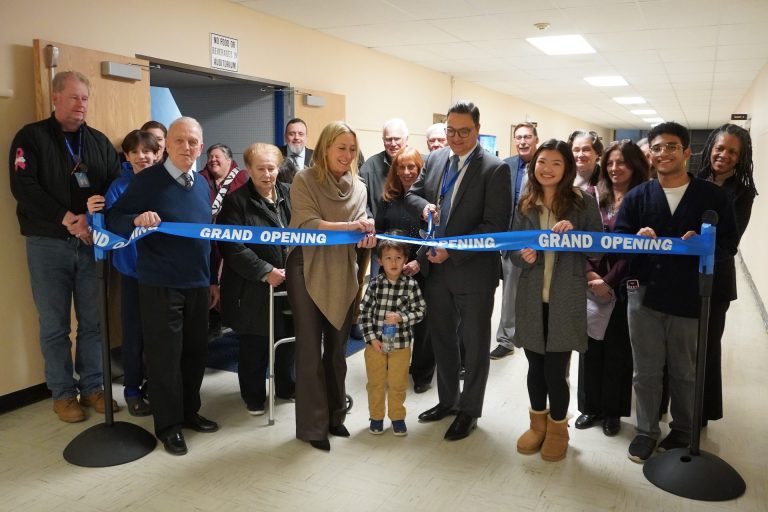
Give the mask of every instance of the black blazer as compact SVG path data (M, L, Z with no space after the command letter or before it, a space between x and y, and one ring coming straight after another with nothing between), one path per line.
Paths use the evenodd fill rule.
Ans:
M511 201L510 174L509 166L496 157L486 152L478 145L475 155L466 169L458 189L454 194L451 203L451 214L445 229L445 236L450 236L502 232L507 231L510 224ZM498 251L473 252L449 249L449 257L443 264L449 273L446 277L453 279L458 291L469 293L494 289L498 284L500 273L500 260ZM451 154L450 148L446 147L431 153L427 157L421 174L406 195L406 204L411 214L420 218L425 205L437 202L443 174ZM430 264L426 258L426 250L420 261L422 272L428 275Z
M219 246L224 262L220 284L221 290L221 312L223 324L242 334L268 335L269 310L268 295L269 284L261 280L274 268L285 268L287 253L286 246L259 244L248 244L236 242L220 242ZM278 211L272 210L256 190L250 179L245 185L225 197L221 211L217 218L217 224L237 225L263 227L280 227L281 223L287 227L291 217L289 186L277 181ZM276 339L290 334L290 325L280 312L287 309L287 301L276 300L275 331Z

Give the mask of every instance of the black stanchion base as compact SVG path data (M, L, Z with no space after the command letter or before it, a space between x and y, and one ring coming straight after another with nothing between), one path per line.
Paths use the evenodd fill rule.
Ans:
M666 491L679 496L702 501L724 501L737 498L744 494L746 487L745 482L734 468L715 455L701 450L698 455L691 455L689 448L678 448L663 453L653 457L644 464L643 472L646 478L656 486Z
M119 465L136 460L148 454L156 447L157 441L155 437L144 429L134 424L123 422L115 422L111 425L101 424L88 428L71 441L65 449L63 455L65 460L74 465L85 467L106 467Z

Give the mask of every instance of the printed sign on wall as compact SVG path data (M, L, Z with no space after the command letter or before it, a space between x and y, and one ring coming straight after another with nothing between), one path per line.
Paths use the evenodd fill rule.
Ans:
M238 40L233 38L213 33L211 33L211 67L215 69L233 72L238 72L238 67L239 49Z

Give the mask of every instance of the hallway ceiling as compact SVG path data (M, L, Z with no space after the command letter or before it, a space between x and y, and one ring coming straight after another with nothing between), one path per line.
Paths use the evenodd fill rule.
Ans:
M244 6L350 42L606 127L648 129L649 123L629 111L635 109L653 109L665 120L675 120L691 128L713 128L727 121L768 59L768 0L322 0L230 0ZM529 44L524 38L581 33L596 51L593 55L547 56ZM583 80L586 76L622 75L629 86L595 88ZM620 105L611 99L618 96L641 96L648 101L643 105ZM533 25L545 21L551 26L542 32Z

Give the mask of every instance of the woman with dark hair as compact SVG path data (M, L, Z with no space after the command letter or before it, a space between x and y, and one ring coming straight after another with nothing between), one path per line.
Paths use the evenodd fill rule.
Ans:
M754 199L757 194L753 178L752 144L750 135L748 131L734 124L725 124L711 132L703 148L701 167L698 177L711 181L722 188L728 195L734 207L739 235L739 240L743 235L749 222ZM724 330L726 315L731 301L737 299L735 263L733 257L715 261L713 288L710 311L706 363L703 412L702 416L704 427L711 420L717 420L723 417L721 363L721 341Z
M285 265L288 247L277 245L230 243L219 244L224 263L221 278L221 320L238 334L239 342L238 375L241 395L251 416L265 413L265 377L269 359L269 287L277 288L282 286L285 279ZM277 146L257 142L246 149L244 155L247 171L251 179L245 185L225 198L216 223L222 224L280 228L288 226L291 219L291 205L288 185L278 182L277 175L283 157ZM275 396L285 399L293 398L295 386L291 374L293 366L293 344L288 344L277 348L275 367ZM273 322L276 339L294 335L292 317L284 312L288 309L283 300L276 298Z
M587 285L585 275L586 253L544 251L540 253L530 247L512 253L512 263L522 268L516 300L516 330L513 341L516 346L524 348L529 365L527 384L530 401L530 428L518 439L517 448L519 453L532 454L540 450L543 460L556 461L565 458L568 446L567 417L570 395L566 374L572 350L583 352L587 347L586 294ZM602 225L595 199L575 187L576 165L569 144L551 138L542 144L535 153L529 166L527 187L519 202L519 214L514 217L513 230L550 230L554 233L565 233L572 230L600 232Z
M381 233L396 230L402 231L404 235L413 238L419 238L420 223L418 218L413 217L406 209L404 198L407 191L416 180L423 166L423 160L418 151L412 147L407 146L400 149L393 158L384 186L383 196L380 200L375 220L376 231ZM426 317L414 327L414 339L410 370L413 380L415 393L422 393L429 389L435 371L435 360L427 329ZM420 271L420 267L416 258L419 245L408 244L407 262L402 272L408 276L413 276L422 290L424 289L424 278Z
M589 336L587 351L580 356L578 380L578 408L582 413L575 422L576 429L587 429L602 420L603 433L607 436L614 436L620 431L620 416L630 416L631 408L633 360L628 328L626 287L623 281L627 271L627 262L621 255L605 253L599 257L588 259L587 274L588 292L595 302L605 304L615 300L603 337L593 333ZM649 171L648 163L639 146L630 140L610 143L601 160L600 177L596 190L604 231L612 232L616 217L625 194L634 187L648 179Z
M591 194L595 191L591 188L597 184L600 174L598 162L603 152L603 146L597 133L593 131L577 130L570 134L567 142L573 153L577 172L574 181L574 186Z
M139 130L145 131L155 136L160 148L160 158L163 162L167 156L165 149L166 145L167 129L165 125L158 121L152 120L145 122Z
M286 286L295 321L296 343L296 437L321 450L330 451L329 434L348 438L349 432L343 424L346 417L345 379L346 375L345 353L354 314L353 305L358 290L356 249L354 244L325 246L299 246L291 248L286 265ZM367 190L357 173L358 142L355 132L344 122L336 121L326 126L321 133L313 155L312 167L297 172L291 187L292 211L290 228L347 231L355 231L367 234L356 246L365 249L373 248L376 242L374 220L366 217Z

